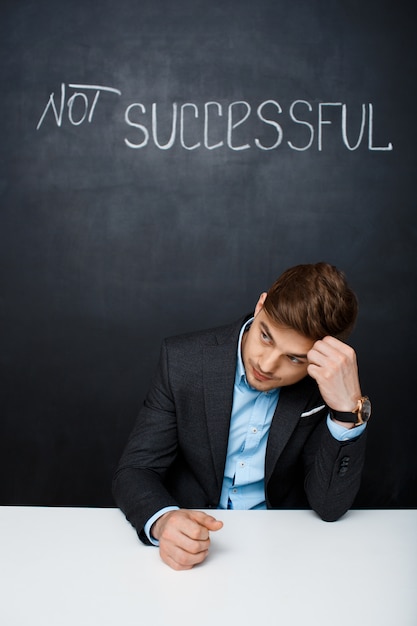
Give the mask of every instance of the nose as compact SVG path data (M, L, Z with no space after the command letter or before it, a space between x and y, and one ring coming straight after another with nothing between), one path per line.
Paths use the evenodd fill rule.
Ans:
M262 373L266 375L272 376L276 372L279 367L279 365L282 355L279 351L268 351L268 353L263 355L259 360L259 367Z

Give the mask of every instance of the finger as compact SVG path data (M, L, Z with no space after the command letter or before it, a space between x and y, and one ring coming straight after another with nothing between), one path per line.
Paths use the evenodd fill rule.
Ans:
M309 376L316 380L318 376L320 368L318 365L312 363L308 363L310 364L307 367L307 372Z
M308 354L308 359L312 356L317 359L317 358L321 358L324 356L328 356L336 350L336 346L331 344L331 343L325 340L328 338L324 338L324 339L316 341L313 345L311 349Z
M176 547L183 550L191 555L195 555L209 551L210 543L210 538L204 539L195 539L185 534L180 535L175 543Z
M196 540L181 532L171 536L162 538L159 547L161 558L172 567L176 569L189 569L194 565L202 562L207 556L210 544L210 539L204 540Z
M178 561L180 553L185 553L189 556L191 562L195 562L193 558L201 554L203 559L206 552L207 554L210 544L210 539L201 540L195 539L182 531L175 530L165 534L161 538L159 544L161 555L169 555L173 558ZM185 565L185 554L181 558L181 562Z
M196 522L205 528L210 531L217 531L223 527L223 522L201 511L192 511L191 516Z
M160 538L169 541L174 544L183 545L185 540L189 542L209 542L209 532L207 528L195 521L187 517L180 520L174 520L174 523L165 527L163 532Z
M160 549L160 555L163 561L173 569L179 571L184 570L188 570L204 561L208 555L208 551L202 552L195 555L177 548L171 552L165 552Z
M322 367L328 362L329 358L328 354L324 353L319 346L314 346L307 354L307 360L309 365L313 365Z
M332 337L327 337L322 340L317 341L307 355L308 362L321 367L328 366L343 366L354 361L355 357L354 350L349 346Z
M204 541L208 540L211 531L215 531L220 529L222 525L222 522L218 522L214 520L203 520L199 522L193 520L189 520L183 525L182 530L183 533L192 539L196 541Z

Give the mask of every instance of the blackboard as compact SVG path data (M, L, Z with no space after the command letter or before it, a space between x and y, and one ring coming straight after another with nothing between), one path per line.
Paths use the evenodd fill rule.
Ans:
M32 1L2 2L0 26L1 128L0 281L1 385L0 408L0 504L112 506L110 479L145 393L164 336L232 321L252 309L259 295L287 266L324 260L343 268L360 299L360 317L351 341L358 353L363 390L374 400L366 467L357 507L405 507L417 505L414 401L415 391L417 242L415 149L416 39L410 3L307 0L209 0Z

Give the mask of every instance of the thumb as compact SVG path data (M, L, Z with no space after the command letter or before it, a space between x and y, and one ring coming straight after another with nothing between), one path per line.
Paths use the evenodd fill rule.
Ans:
M208 517L208 523L205 524L209 531L215 531L220 530L223 526L223 522L214 518L215 517L209 516Z
M196 521L210 531L215 531L220 530L223 526L223 522L201 511L196 511L193 516Z

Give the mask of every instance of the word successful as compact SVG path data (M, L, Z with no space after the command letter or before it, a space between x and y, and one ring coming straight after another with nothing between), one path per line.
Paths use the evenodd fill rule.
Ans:
M125 108L121 117L126 125L124 143L129 149L140 150L152 145L161 150L168 150L178 145L185 150L191 151L200 149L211 150L226 148L236 152L256 148L263 151L270 151L286 145L293 151L305 151L312 148L322 152L328 141L336 135L342 147L352 152L363 146L370 151L393 151L393 144L377 145L374 141L374 107L372 103L364 103L354 109L355 119L353 124L348 121L352 114L347 105L341 102L319 102L314 104L302 99L294 100L284 110L276 99L268 99L254 107L245 100L234 101L227 104L211 101L198 104L189 102L158 105L155 101L149 105L138 102L131 103ZM53 119L58 128L65 122L75 127L86 123L92 124L99 99L109 95L121 97L122 91L111 87L89 84L62 83L60 98L51 93L36 128L40 130L48 116ZM67 95L67 87L72 91Z

